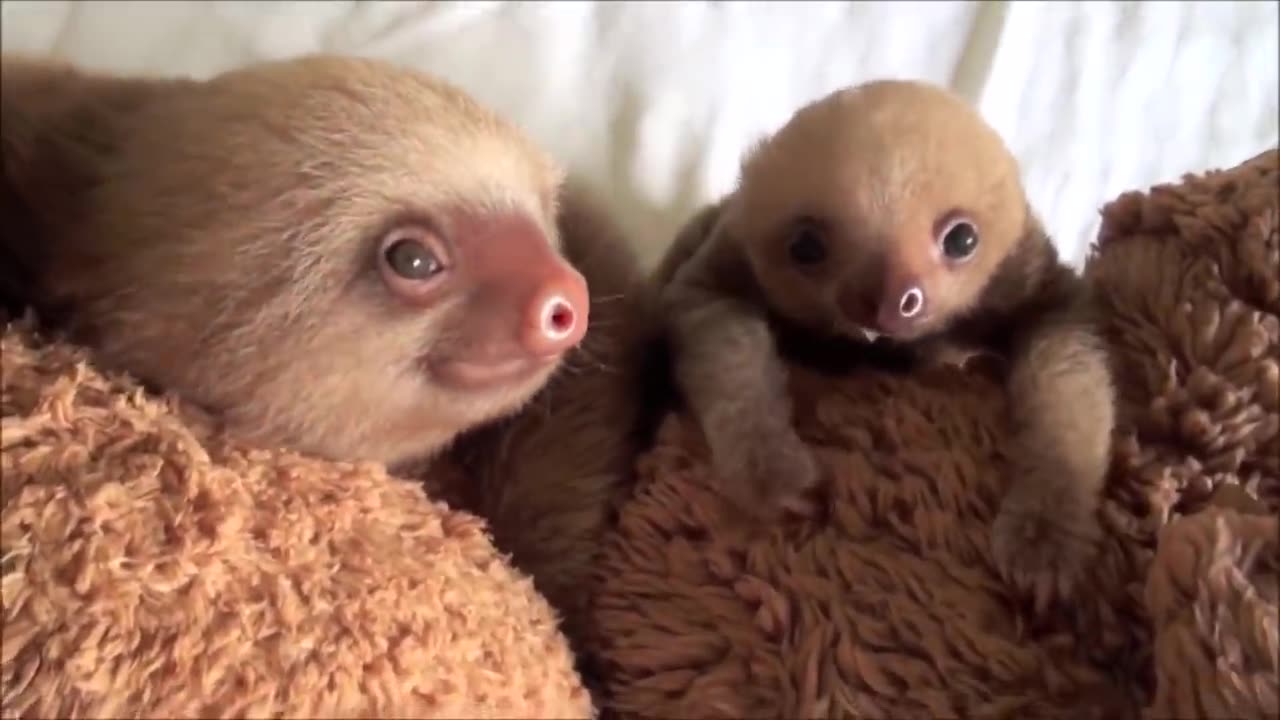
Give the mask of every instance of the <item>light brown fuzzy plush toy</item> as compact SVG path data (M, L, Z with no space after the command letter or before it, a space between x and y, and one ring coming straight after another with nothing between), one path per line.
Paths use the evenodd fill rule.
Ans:
M43 341L21 323L6 326L3 342L2 514L3 608L2 700L4 717L589 717L590 705L552 611L533 586L495 551L482 520L428 499L419 483L390 476L378 465L322 462L287 452L258 451L216 441L174 404L147 395L130 380L102 375L79 347Z
M693 416L669 416L653 450L640 459L640 487L623 511L600 564L593 653L607 683L608 705L624 717L1061 718L1265 718L1279 713L1277 596L1280 493L1280 153L1271 150L1235 168L1124 195L1106 206L1099 245L1085 272L1102 302L1102 325L1116 369L1121 422L1099 519L1105 534L1101 556L1088 568L1078 597L1039 614L999 576L988 538L1004 487L1012 435L1000 379L983 371L940 368L903 375L860 369L838 378L792 367L790 382L799 434L835 476L820 517L781 522L770 531L747 537L725 511L706 441Z

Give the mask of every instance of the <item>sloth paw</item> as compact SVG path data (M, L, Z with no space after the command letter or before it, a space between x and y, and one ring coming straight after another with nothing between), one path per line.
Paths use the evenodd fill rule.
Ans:
M811 449L793 431L783 435L744 444L735 455L722 465L721 478L730 500L745 514L758 520L773 520L788 512L804 516L812 515L817 509L815 500L809 493L820 484L821 469Z
M1093 557L1101 533L1091 503L1082 501L1062 502L1060 497L1026 498L1011 494L1004 502L992 528L992 551L996 566L1002 577L1020 593L1031 598L1037 615L1042 615L1055 603L1070 597L1076 588L1089 560Z

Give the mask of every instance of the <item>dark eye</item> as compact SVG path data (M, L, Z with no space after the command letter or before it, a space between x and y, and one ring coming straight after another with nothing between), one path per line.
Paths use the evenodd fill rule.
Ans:
M439 273L443 268L443 264L434 251L425 244L420 237L406 233L401 237L390 240L383 251L384 260L389 269L403 279L417 281L425 280Z
M442 286L440 280L446 279L451 263L448 245L429 227L418 225L403 225L384 235L379 246L378 265L379 275L388 289L403 300L417 303L429 301Z
M944 255L951 260L963 260L972 255L979 243L979 237L976 229L970 222L960 221L951 225L942 236L941 244Z
M813 223L805 221L799 224L792 232L788 247L788 253L793 262L800 265L812 265L822 262L827 256L826 241L822 229Z

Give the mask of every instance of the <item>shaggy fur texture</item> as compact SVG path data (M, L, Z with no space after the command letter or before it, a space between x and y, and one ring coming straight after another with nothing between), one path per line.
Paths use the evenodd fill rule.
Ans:
M98 374L77 348L43 341L16 323L3 336L2 524L3 596L2 712L5 717L589 717L591 705L552 613L542 597L493 550L482 521L428 500L419 484L387 476L378 466L318 462L294 454L250 451L220 442L174 403L147 397L131 382Z
M607 685L609 706L623 716L676 717L1275 718L1277 702L1277 513L1280 508L1280 155L1271 150L1239 167L1120 197L1104 209L1104 230L1086 273L1100 294L1121 393L1120 428L1100 519L1107 537L1076 604L1037 615L998 580L988 544L1011 437L1000 379L984 368L941 369L906 377L866 369L835 380L795 368L791 380L797 427L835 474L827 515L778 525L771 534L746 537L719 509L704 439L689 416L669 416L654 449L641 459L638 495L624 509L598 569L603 588L595 601L594 655Z

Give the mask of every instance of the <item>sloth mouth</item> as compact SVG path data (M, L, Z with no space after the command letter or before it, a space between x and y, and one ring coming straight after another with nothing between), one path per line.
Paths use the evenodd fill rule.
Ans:
M470 391L489 389L529 380L555 364L559 357L542 358L533 356L516 356L507 358L478 360L458 358L428 358L425 364L431 376L441 384L455 389Z
M870 344L883 343L894 343L911 342L919 337L921 333L911 332L889 332L882 329L875 329L858 323L851 326L846 326L848 334L854 338Z

